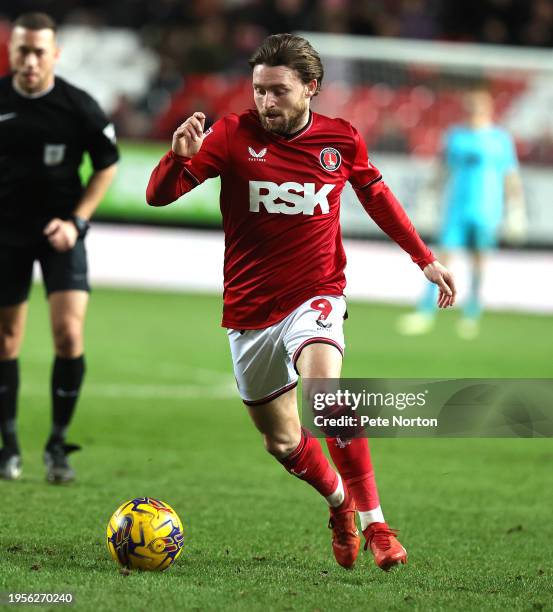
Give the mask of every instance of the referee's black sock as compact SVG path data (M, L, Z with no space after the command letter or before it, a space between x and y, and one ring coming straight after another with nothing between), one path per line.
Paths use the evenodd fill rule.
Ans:
M67 428L72 418L79 396L81 386L85 372L85 365L84 354L76 358L66 358L56 357L53 365L51 382L52 404L52 415L53 419L51 435L47 445L48 446L64 442Z
M10 359L12 360L0 361L0 431L4 448L19 454L19 448L17 439L16 428L17 398L19 383L19 368L18 359Z

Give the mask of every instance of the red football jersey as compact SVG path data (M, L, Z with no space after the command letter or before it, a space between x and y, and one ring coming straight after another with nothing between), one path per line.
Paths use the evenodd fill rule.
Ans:
M281 320L308 298L318 295L342 295L346 282L344 272L346 261L339 222L340 196L346 181L350 181L368 212L383 229L404 248L422 268L435 258L418 236L404 212L382 180L380 172L369 162L365 145L356 130L346 121L311 113L308 125L289 138L269 132L262 127L256 111L250 110L238 115L229 115L218 121L207 131L200 151L191 159L181 157L169 151L153 171L147 190L147 201L154 205L168 204L210 177L221 176L220 202L225 238L223 327L239 329L257 329L267 327Z

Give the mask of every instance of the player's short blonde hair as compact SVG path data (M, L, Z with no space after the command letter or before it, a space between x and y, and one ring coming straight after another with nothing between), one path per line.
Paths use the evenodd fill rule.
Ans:
M248 61L251 68L263 64L270 66L286 66L296 71L303 82L307 84L313 80L317 80L316 96L320 90L324 74L323 66L319 55L307 40L295 35L283 33L268 36Z

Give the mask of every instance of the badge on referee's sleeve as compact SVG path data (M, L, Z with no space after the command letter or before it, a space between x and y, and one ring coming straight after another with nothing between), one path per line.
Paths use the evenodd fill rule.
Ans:
M44 164L48 166L52 166L59 165L64 159L66 144L45 144L44 149L44 157L43 155Z

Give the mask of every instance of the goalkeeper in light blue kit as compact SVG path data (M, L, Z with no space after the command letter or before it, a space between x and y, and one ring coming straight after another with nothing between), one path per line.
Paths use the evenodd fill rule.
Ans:
M491 96L485 89L475 89L465 95L466 123L452 127L446 133L442 158L439 171L428 191L444 190L445 204L440 236L441 260L447 267L452 250L467 249L471 254L471 272L469 292L457 329L460 336L467 339L475 338L479 331L479 321L482 309L481 290L484 263L487 252L495 246L500 228L504 237L513 242L522 241L526 232L526 213L515 148L511 136L502 128L493 123L493 104ZM407 335L424 334L432 329L436 312L435 307L436 298L433 284L428 284L416 312L402 317L399 322L399 331Z

